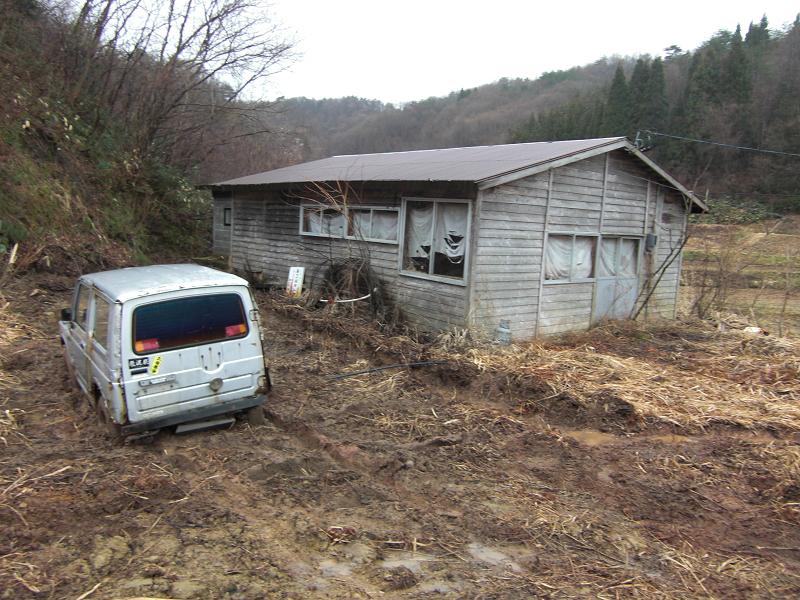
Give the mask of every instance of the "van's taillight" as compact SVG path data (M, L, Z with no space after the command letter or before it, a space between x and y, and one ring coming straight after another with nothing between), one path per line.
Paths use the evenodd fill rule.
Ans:
M140 352L154 350L159 348L159 342L157 338L153 338L135 342L135 351Z
M246 333L247 329L246 324L239 324L235 325L231 325L226 327L225 332L226 337L232 337L240 335Z

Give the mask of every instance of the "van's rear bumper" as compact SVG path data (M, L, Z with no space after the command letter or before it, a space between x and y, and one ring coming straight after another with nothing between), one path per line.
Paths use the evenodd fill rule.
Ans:
M257 395L219 404L205 406L160 418L133 423L121 426L121 432L123 436L150 430L155 430L187 422L204 419L225 414L229 414L238 412L261 405L265 402L266 396L262 394Z

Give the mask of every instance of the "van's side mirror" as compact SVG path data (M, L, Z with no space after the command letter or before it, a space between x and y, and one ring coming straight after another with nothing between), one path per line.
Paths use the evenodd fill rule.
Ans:
M61 321L70 321L72 320L72 316L71 309L69 308L62 308L61 311Z

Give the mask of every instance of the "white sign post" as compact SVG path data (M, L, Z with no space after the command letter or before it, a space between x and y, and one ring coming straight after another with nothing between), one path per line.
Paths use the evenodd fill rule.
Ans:
M291 297L299 297L302 293L302 288L303 286L305 267L290 267L286 289L286 294Z

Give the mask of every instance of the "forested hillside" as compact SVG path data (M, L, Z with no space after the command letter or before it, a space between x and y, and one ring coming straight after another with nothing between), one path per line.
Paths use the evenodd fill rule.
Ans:
M639 136L653 157L699 193L728 194L738 198L767 198L772 209L797 208L797 192L800 182L799 157L745 151L647 134L645 130L676 136L787 153L800 153L800 21L786 27L771 28L766 16L757 23L716 32L698 48L689 52L675 46L665 49L664 57L603 57L593 64L541 75L537 80L505 79L473 89L461 90L441 98L432 98L400 106L353 98L314 100L299 98L286 100L269 119L273 141L255 138L244 140L234 155L243 155L244 161L206 162L201 174L209 180L256 171L259 161L268 166L340 154L619 135Z
M720 30L694 52L682 52L677 48L670 48L665 59L642 57L637 60L629 76L619 66L605 96L580 95L558 108L533 115L513 136L514 141L558 139L604 135L628 135L632 140L639 131L644 146L651 148L657 160L673 170L695 189L709 188L715 192L779 194L796 192L799 183L800 135L800 20L786 31L770 30L765 16L759 23L750 24L744 37L738 25L734 32ZM677 137L706 140L734 146L772 150L778 153L760 153L716 145L692 143ZM647 130L676 137L647 134Z

